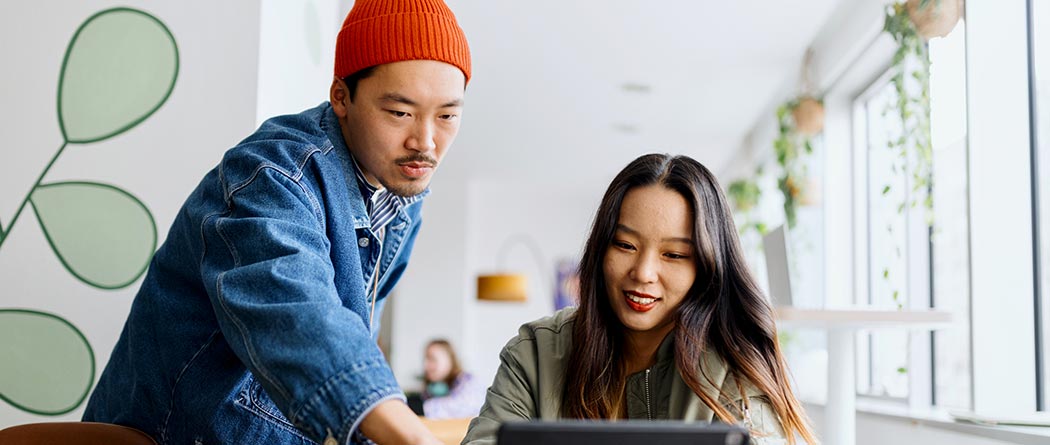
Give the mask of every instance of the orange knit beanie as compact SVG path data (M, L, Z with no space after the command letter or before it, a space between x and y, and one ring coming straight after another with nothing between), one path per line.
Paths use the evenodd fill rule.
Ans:
M467 41L452 12L441 0L357 0L345 20L337 38L334 75L343 78L360 70L378 65L408 60L436 60L458 67L469 81L471 74L470 56Z

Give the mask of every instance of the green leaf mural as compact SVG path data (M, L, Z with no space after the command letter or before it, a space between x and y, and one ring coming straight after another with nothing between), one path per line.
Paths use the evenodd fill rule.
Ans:
M87 284L106 289L116 289L124 287L135 281L145 270L156 247L157 237L155 221L144 204L126 191L108 185L88 182L65 182L38 186L31 196L31 202L41 226L55 253L72 274Z
M157 19L143 12L125 8L116 8L100 12L88 19L77 31L68 47L59 80L58 108L60 123L66 141L74 143L85 143L106 139L133 127L144 120L164 103L173 89L178 70L178 54L175 41L169 30Z
M29 203L54 253L71 274L86 284L103 289L119 289L134 283L145 271L157 245L156 222L145 204L128 192L111 185L84 181L44 183L44 179L68 146L99 142L127 131L147 119L165 103L173 91L179 68L179 55L175 39L167 27L152 15L135 9L113 8L92 15L75 31L64 56L57 92L57 114L64 141L40 174L8 223L0 225L0 248L4 244ZM68 321L50 314L22 309L0 309L0 399L24 411L44 415L61 415L76 409L85 399L93 383L95 366L92 348L82 333Z
M18 408L32 413L44 415L60 415L70 412L80 405L87 396L94 379L95 365L93 350L82 333L73 325L61 317L41 312L18 309L0 309L0 369L0 398Z

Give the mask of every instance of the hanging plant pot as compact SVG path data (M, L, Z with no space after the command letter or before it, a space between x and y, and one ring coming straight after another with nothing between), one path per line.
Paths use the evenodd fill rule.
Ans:
M918 34L926 40L936 37L944 37L950 33L962 16L964 7L963 0L920 0L908 0L906 4L908 15Z
M818 134L822 131L824 124L824 105L819 101L810 97L806 97L799 100L798 105L792 109L792 117L795 122L795 130L806 136L814 136Z
M798 202L800 206L811 207L822 205L822 185L819 179L814 177L806 178L805 184L802 189Z

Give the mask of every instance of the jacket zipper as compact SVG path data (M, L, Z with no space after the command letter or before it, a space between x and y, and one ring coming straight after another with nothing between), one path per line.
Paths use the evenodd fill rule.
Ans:
M645 374L645 396L648 420L653 420L651 408L650 391L650 373L651 369L646 369Z

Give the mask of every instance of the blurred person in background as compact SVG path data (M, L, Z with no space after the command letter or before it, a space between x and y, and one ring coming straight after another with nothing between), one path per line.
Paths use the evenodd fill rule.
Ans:
M470 418L477 416L485 397L485 387L462 369L451 343L444 339L434 339L425 347L424 366L424 379L425 387L422 395L424 416L431 419Z

